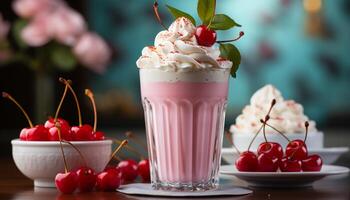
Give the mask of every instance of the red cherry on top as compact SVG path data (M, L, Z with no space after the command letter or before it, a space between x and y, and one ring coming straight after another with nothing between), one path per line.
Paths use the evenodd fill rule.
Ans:
M81 126L73 126L71 129L73 137L73 140L78 141L86 141L93 140L93 129L90 125L86 124L85 124Z
M122 181L123 183L127 183L132 182L137 178L138 174L137 163L133 160L129 159L127 160L126 160L119 162L117 167L120 171L122 175L121 174Z
M253 152L249 151L244 151L246 152L242 152L239 157L236 161L235 164L238 171L242 171L251 172L256 171L258 167L258 161L257 157Z
M298 172L302 171L302 164L300 160L293 159L286 157L281 159L279 166L281 171L284 172Z
M58 130L56 126L55 125L55 119L53 118L49 118L45 123L45 125L44 126L49 129L49 138L47 138L51 141L58 141L59 139ZM61 128L61 135L62 139L69 141L73 140L72 139L71 128L69 124L66 120L59 118L57 118L57 122L60 124Z
M80 192L85 192L92 191L96 183L96 175L94 170L88 167L80 167L76 172L78 179L78 188Z
M196 28L195 35L197 42L199 45L204 46L210 47L215 44L217 36L217 35L215 31L216 30L208 29L209 28L205 25L201 25Z
M47 128L46 128L42 125L38 125L32 128L28 128L26 131L26 140L29 141L47 141L49 133Z
M306 158L308 154L308 151L306 145L303 140L298 139L290 142L289 143L286 148L286 157L290 157L292 159L298 160L302 160Z
M69 194L73 193L76 189L78 185L78 177L76 173L74 172L69 172L65 173L58 173L55 178L55 182L57 189L61 192L65 194Z
M105 134L104 133L100 131L97 131L93 133L93 139L96 140L104 140L105 138Z
M69 123L65 120L61 118L57 118L57 121L60 125L61 129L70 129L70 127ZM51 117L45 122L44 126L49 129L53 127L55 127L55 119Z
M120 177L120 172L118 169L114 168L110 168L98 174L97 177L96 186L97 190L104 191L113 191L118 188L119 188L121 182Z
M268 156L270 156L272 158L278 158L279 160L282 159L283 155L283 151L282 147L279 143L273 142L265 142L260 144L257 151L258 153L258 155L265 154Z
M258 166L257 171L262 172L276 172L278 170L279 164L279 159L276 157L271 157L269 154L263 153L258 156Z
M318 155L311 155L306 158L307 159L302 160L302 170L307 172L310 171L320 171L322 167L323 163L321 157Z
M142 182L146 183L150 182L150 164L148 159L143 159L145 160L141 160L138 164L138 168L137 166L138 172L138 173L141 177L142 178Z

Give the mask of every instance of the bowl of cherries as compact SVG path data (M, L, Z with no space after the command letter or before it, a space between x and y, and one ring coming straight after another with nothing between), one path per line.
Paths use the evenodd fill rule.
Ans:
M60 77L59 81L65 85L64 92L54 117L50 117L44 124L34 125L24 109L10 94L3 92L2 96L11 101L20 109L28 121L29 127L23 128L19 135L19 139L12 140L12 152L13 158L18 169L26 176L34 181L34 185L40 187L55 187L55 176L60 172L64 171L64 167L60 145L61 144L66 156L66 161L69 165L71 169L77 169L82 166L89 166L90 169L98 172L103 171L109 160L112 150L112 140L106 139L103 132L96 130L97 123L96 108L92 91L87 89L85 93L92 103L94 112L94 126L82 123L79 103L76 95L71 85L71 81ZM58 117L63 102L68 91L70 90L76 102L78 113L79 125L72 125L66 120Z

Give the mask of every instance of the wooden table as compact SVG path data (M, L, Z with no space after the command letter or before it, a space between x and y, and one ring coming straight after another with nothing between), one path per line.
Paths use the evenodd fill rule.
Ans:
M34 188L31 181L23 176L18 170L11 159L12 158L0 160L0 200L5 199L10 200L14 199L19 200L46 200L53 199L66 200L91 199L98 200L121 199L167 199L165 198L153 198L148 197L124 195L116 192L94 192L82 194L64 195L60 194L56 189ZM236 199L243 200L262 199L267 200L271 199L296 200L310 199L314 200L319 199L346 200L350 200L350 177L346 177L339 179L333 179L329 178L316 182L313 188L293 189L253 189L253 194L235 197L225 197L221 199ZM245 186L245 183L238 180L225 180L226 184L233 184L243 186Z

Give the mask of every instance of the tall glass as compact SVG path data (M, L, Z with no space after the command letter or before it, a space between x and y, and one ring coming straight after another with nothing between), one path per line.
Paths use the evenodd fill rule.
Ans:
M218 175L221 157L221 150L224 127L225 112L227 100L229 71L225 70L208 71L200 72L164 72L159 70L145 69L140 69L141 93L145 116L145 120L151 168L151 181L153 188L158 189L180 191L186 191L207 190L217 188L218 184Z

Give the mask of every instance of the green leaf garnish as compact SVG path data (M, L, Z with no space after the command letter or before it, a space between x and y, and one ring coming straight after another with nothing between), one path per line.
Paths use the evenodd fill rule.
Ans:
M224 58L231 61L233 64L231 70L231 76L235 78L236 77L236 73L238 69L241 62L241 56L239 50L233 44L227 43L225 44L220 44L220 57Z
M167 5L166 6L171 13L176 19L180 17L184 17L188 19L196 26L196 23L194 18L190 15L189 14L175 8L171 6Z
M203 24L208 25L214 16L215 15L216 1L217 0L198 0L197 11L199 16L203 23Z
M237 23L231 18L228 16L224 14L216 14L210 24L209 28L215 30L227 30L235 26L240 27L241 27L241 25Z

